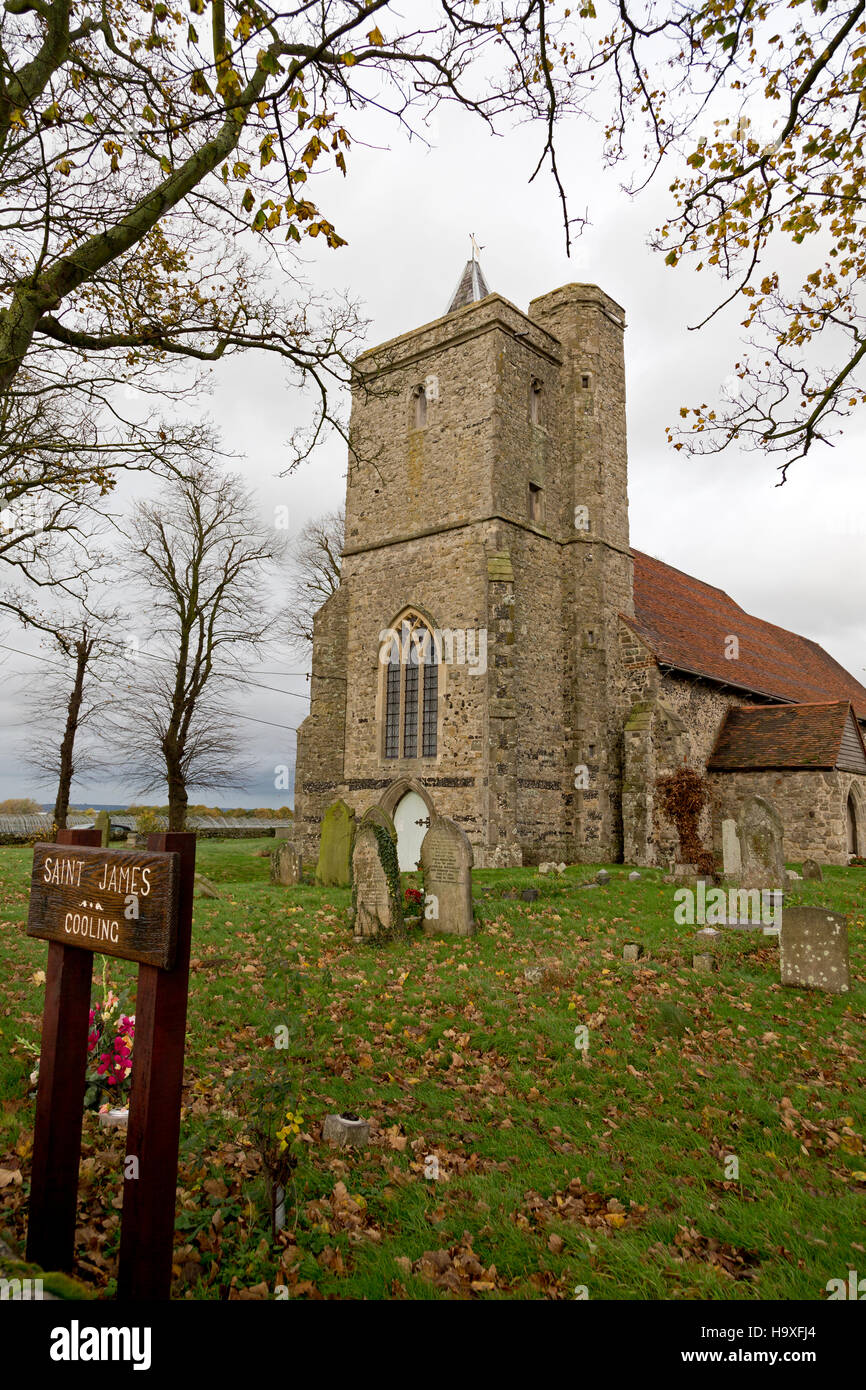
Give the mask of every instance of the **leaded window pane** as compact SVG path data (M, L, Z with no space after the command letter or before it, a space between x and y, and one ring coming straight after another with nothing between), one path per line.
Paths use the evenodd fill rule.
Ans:
M422 752L425 757L435 756L437 752L438 677L435 647L431 641L428 660L424 667L422 739Z
M385 737L385 758L397 758L399 754L400 689L400 681L401 669L399 662L392 661L388 666L386 686Z
M404 702L404 743L403 747L404 757L411 758L417 757L418 727L418 666L410 660L405 669Z

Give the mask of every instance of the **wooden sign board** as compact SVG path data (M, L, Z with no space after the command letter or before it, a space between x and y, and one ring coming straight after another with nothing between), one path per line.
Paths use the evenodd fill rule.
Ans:
M168 970L174 965L177 938L178 854L100 849L82 846L42 843L35 845L27 934L81 949L100 952Z

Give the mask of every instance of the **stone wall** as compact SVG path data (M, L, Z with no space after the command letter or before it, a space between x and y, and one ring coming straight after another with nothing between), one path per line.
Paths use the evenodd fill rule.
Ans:
M715 772L710 774L714 816L715 850L721 862L721 823L723 819L735 818L744 802L751 796L761 796L774 804L783 819L783 857L789 863L800 863L808 857L825 864L843 865L848 863L846 813L848 795L852 788L859 807L859 827L861 842L866 832L866 775L838 771L806 770L785 771L768 770L749 772Z

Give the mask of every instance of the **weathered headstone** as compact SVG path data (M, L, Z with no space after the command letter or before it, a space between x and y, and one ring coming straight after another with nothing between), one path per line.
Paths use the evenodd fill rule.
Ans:
M365 810L357 826L359 830L362 823L370 823L381 826L388 834L396 845L397 839L397 832L393 820L380 805L374 804Z
M692 963L694 969L700 973L712 973L716 968L717 963L714 955L707 952L693 953Z
M274 836L275 840L291 840L294 836L294 827L290 825L285 827L277 827L274 832Z
M604 869L600 869L596 876L596 882L600 885L607 885L610 881L610 875L608 871Z
M396 847L383 828L368 820L359 825L352 852L353 930L356 941L399 932L404 928L399 872L396 855Z
M351 880L352 850L355 831L355 812L339 799L326 810L322 823L320 849L316 872L316 882L322 885L350 886Z
M302 862L299 854L292 844L285 840L279 840L271 856L271 876L272 882L284 886L293 886L301 882L302 872Z
M802 876L804 880L808 880L823 881L823 873L820 865L814 859L808 859L803 862L803 871Z
M783 909L780 942L781 984L812 988L834 993L848 993L850 985L847 918L843 915L823 908L799 906Z
M722 821L722 845L723 875L738 879L742 870L742 855L737 830L737 823L735 819L729 818Z
M624 944L623 949L623 959L627 961L637 961L643 954L643 946L639 943L629 942Z
M785 868L782 849L783 841L783 824L778 812L770 802L760 797L753 797L746 803L738 823L738 835L742 861L741 884L748 888L777 888L785 882Z
M110 817L108 812L104 810L97 814L95 822L95 828L100 831L101 839L101 844L103 848L108 847L110 843L111 833Z
M471 889L472 848L466 833L452 821L443 817L437 817L430 826L421 845L420 858L425 890L425 919L429 929L460 935L472 935L474 924Z

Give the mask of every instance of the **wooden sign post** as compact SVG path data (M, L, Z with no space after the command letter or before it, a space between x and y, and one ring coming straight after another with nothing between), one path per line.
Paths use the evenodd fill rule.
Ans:
M36 845L27 933L49 940L26 1257L46 1269L71 1269L73 1262L93 956L94 950L139 962L118 1280L118 1299L166 1299L170 1291L195 865L195 835L186 833L149 835L147 852L100 849L100 831L59 831L57 843Z

